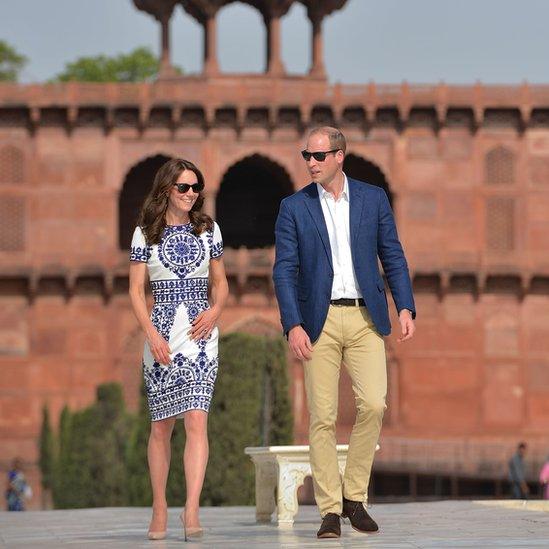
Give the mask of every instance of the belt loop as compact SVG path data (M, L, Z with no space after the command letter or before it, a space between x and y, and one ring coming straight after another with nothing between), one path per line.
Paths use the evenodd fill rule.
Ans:
M357 297L354 301L355 302L355 306L358 307L359 305L359 301Z

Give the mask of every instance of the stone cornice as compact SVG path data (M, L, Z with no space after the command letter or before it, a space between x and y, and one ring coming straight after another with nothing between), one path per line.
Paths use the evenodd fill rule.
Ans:
M406 124L412 111L417 110L430 113L437 123L444 124L450 110L464 110L470 113L472 124L481 125L486 112L491 109L514 111L522 126L528 125L535 109L549 109L549 85L485 85L409 84L405 82L401 84L330 85L325 82L305 77L293 77L278 78L267 75L232 75L207 78L202 76L181 78L176 80L147 83L109 83L105 84L73 82L66 83L25 85L8 83L0 84L0 109L28 109L32 123L39 123L42 109L61 109L67 111L69 125L81 108L100 108L110 111L121 107L139 109L141 121L145 121L151 108L161 106L175 110L190 106L202 108L207 119L219 108L234 108L239 115L251 108L263 108L272 111L289 106L299 111L302 125L308 124L313 108L321 107L331 111L335 123L339 122L346 108L362 110L366 122L373 122L379 110L393 110L402 124Z

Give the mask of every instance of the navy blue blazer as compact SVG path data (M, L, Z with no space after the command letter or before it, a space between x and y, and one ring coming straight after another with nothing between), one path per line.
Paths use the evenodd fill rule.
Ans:
M302 325L313 343L320 335L328 313L334 272L329 238L316 183L312 183L282 201L275 227L276 245L276 256L273 273L273 279L285 335L295 325ZM385 191L379 187L348 178L350 210L350 229L351 251L356 277L367 308L378 332L387 336L391 330L384 284L378 265L379 257L395 303L397 310L409 309L415 319L415 306L407 263L398 236L392 211Z

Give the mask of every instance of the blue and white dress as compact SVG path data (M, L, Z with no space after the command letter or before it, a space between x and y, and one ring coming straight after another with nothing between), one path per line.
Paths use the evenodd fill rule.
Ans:
M220 257L223 252L222 235L216 222L212 231L204 231L199 237L192 233L192 224L167 226L163 233L159 244L147 245L142 229L136 226L131 243L130 261L146 262L154 301L151 319L156 328L169 344L171 364L163 365L156 362L146 341L143 356L143 369L150 414L153 421L175 416L180 418L185 411L198 409L208 411L213 393L218 367L218 330L216 326L208 339L195 341L190 339L191 322L203 311L208 308L208 279L210 259Z

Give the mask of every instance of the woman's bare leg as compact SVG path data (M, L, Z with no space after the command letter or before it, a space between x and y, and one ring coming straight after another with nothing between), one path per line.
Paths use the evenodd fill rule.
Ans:
M199 518L199 501L204 479L208 458L209 448L207 434L207 422L208 416L207 412L200 410L191 410L185 413L184 418L186 433L186 442L184 452L184 466L187 496L185 507L185 527L197 527L200 525Z
M171 454L171 437L176 419L174 417L152 422L148 445L148 459L150 476L153 495L153 513L149 529L152 532L160 532L166 530L167 520L167 510L166 487L169 470Z

